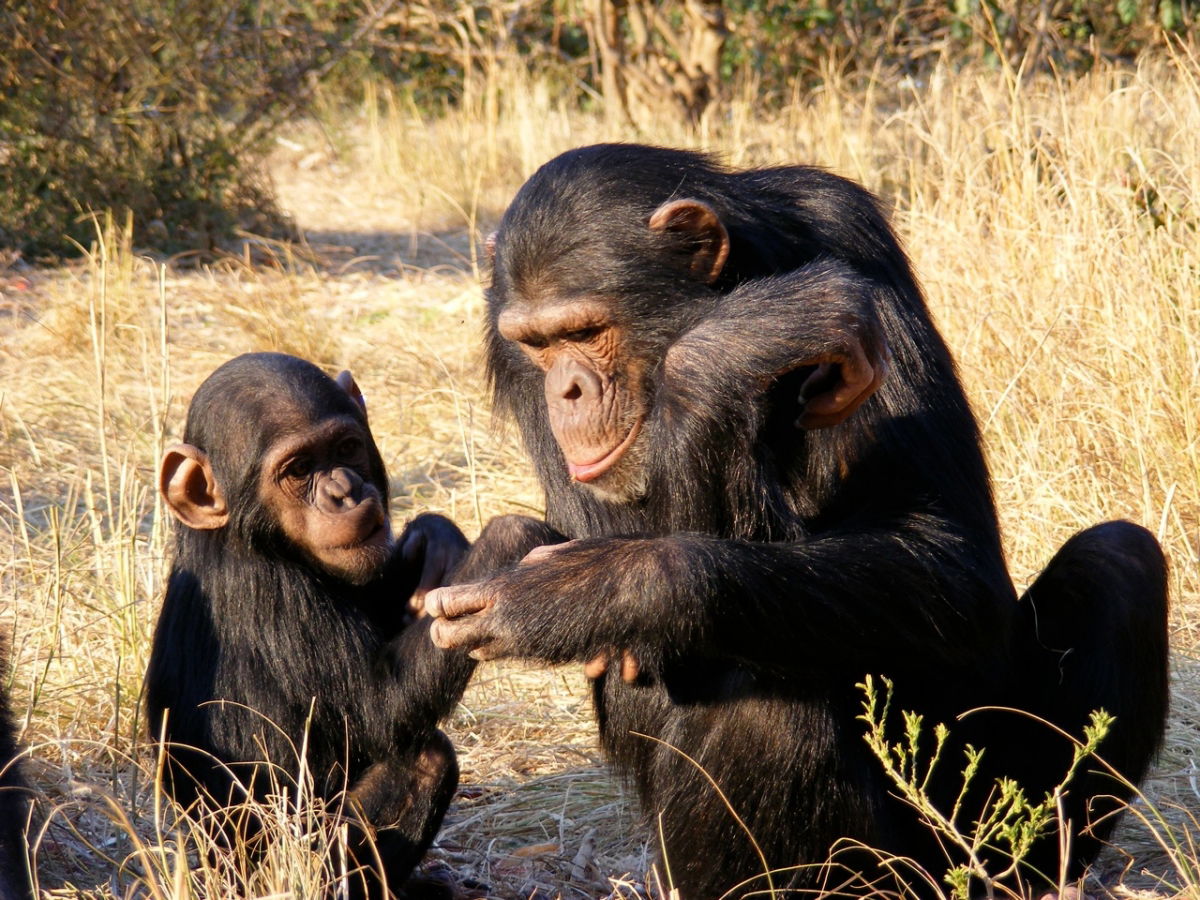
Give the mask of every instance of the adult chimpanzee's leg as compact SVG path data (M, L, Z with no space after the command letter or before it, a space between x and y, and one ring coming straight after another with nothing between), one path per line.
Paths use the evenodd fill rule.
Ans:
M1021 606L1031 623L1036 644L1029 650L1030 707L1079 739L1091 711L1102 709L1116 717L1117 725L1099 747L1099 757L1117 773L1091 759L1067 792L1066 813L1074 822L1074 833L1090 824L1088 832L1076 835L1071 859L1094 859L1100 844L1111 832L1122 804L1110 795L1127 798L1131 791L1117 776L1134 785L1144 776L1162 737L1168 706L1167 567L1159 544L1146 529L1120 520L1092 527L1074 536L1060 550L1022 598ZM1059 747L1064 773L1069 759L1060 740L1047 741L1047 753ZM1080 868L1072 862L1071 875Z
M891 814L873 799L886 793L855 724L862 700L851 691L836 699L803 688L775 696L758 694L748 680L736 702L721 706L718 714L709 703L684 703L674 709L667 744L648 743L649 806L660 812L653 825L667 851L660 865L685 898L716 898L732 890L731 896L769 896L769 889L832 887L847 878L847 870L822 866L833 839L850 833L876 847L886 839L880 831L864 831L861 822L887 829ZM876 861L865 854L850 857L842 853L837 860L870 878L878 876ZM809 779L775 779L746 777L751 760L756 772L805 771ZM789 810L805 809L805 827L797 828ZM745 880L735 887L730 876ZM811 864L796 867L802 859Z

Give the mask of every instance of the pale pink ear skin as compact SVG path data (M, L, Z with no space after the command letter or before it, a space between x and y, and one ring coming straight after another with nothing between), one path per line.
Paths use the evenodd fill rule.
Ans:
M686 198L669 201L656 209L649 219L649 229L658 232L670 231L687 234L695 240L697 247L691 265L691 272L705 283L711 284L719 277L728 258L730 247L729 236L716 211L700 200Z
M800 395L806 406L797 422L798 427L809 429L833 427L846 420L864 402L876 392L887 376L890 366L890 354L887 348L870 360L863 345L855 344L847 357L823 360L801 387Z
M345 392L360 408L365 416L366 412L366 404L364 395L349 370L342 370L335 379L337 383Z
M229 516L227 504L213 473L207 454L191 444L179 443L169 447L164 451L159 474L159 491L172 515L185 526L198 530L211 530L224 527L228 522Z

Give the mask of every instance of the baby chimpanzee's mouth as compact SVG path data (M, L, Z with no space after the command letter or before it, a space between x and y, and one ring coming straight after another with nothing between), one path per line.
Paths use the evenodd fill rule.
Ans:
M361 503L353 509L345 512L336 517L337 521L330 523L327 547L332 550L353 550L361 547L383 543L390 539L389 520L381 502L371 498Z

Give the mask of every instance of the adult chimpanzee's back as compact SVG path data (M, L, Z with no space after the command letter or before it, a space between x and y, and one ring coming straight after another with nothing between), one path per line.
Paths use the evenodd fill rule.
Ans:
M553 662L584 661L593 676L601 740L618 767L634 779L663 848L671 878L686 900L704 900L782 886L813 888L825 877L816 867L842 837L914 859L938 883L951 858L895 792L864 743L859 684L868 674L893 680L892 725L899 740L899 710L951 726L953 738L927 787L946 812L957 796L964 743L986 749L974 791L964 799L958 824L969 829L999 776L1016 776L1037 799L1065 774L1071 746L1051 728L995 707L1029 709L1078 735L1092 708L1103 705L1118 721L1101 749L1134 781L1143 776L1160 740L1167 704L1164 563L1154 538L1135 526L1114 522L1069 541L1022 603L1008 577L977 425L903 252L871 195L851 182L805 166L732 172L700 154L633 145L604 145L571 151L544 165L517 194L493 240L493 280L488 292L488 362L498 407L515 417L546 493L546 521L570 541L484 583L441 589L428 598L438 644L471 648L475 657L522 656ZM1097 841L1082 835L1097 794L1129 795L1121 783L1087 773L1071 783L1066 801L1071 877L1096 855ZM1057 879L1059 834L1044 835L1021 873L1032 884ZM881 874L866 854L839 857L869 880Z

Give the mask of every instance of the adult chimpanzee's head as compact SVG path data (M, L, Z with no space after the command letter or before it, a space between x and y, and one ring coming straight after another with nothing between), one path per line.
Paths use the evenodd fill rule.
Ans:
M499 407L515 414L536 462L553 456L546 434L557 444L570 478L604 500L625 503L646 492L655 451L669 436L647 434L669 347L713 310L721 297L747 281L794 270L828 251L820 236L799 219L794 170L729 171L701 153L613 143L565 152L539 169L516 195L488 246L494 266L489 291L489 369ZM816 360L797 376L793 397L804 394L810 427L838 424L879 385L877 375L865 367L831 366ZM861 213L849 203L838 214L850 219ZM812 204L830 202L814 190Z
M711 286L721 278L730 250L729 236L712 204L701 197L718 195L717 184L726 176L700 155L689 155L687 168L673 152L656 155L652 149L612 145L573 151L548 163L525 184L511 204L493 243L493 282L489 292L493 350L492 375L497 384L511 384L496 356L515 346L544 374L543 388L548 425L564 457L570 477L609 499L623 499L641 491L646 441L638 439L650 404L649 384L663 347L702 312L703 300L716 295ZM596 155L610 157L609 164L596 165ZM680 184L685 167L692 177ZM676 186L685 193L672 198Z
M387 509L387 484L383 464L370 432L361 394L348 371L333 379L310 363L281 353L258 353L242 355L222 365L199 387L190 404L183 443L167 448L160 467L160 491L173 515L191 531L219 536L228 548L240 544L275 558L291 559L353 583L364 583L377 574L388 557L391 533Z

